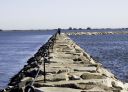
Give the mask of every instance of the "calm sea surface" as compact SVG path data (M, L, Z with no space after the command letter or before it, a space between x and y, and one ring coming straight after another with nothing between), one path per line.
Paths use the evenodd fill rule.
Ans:
M26 63L27 59L28 59L37 51L39 47L47 41L55 31L49 32L41 32L37 31L39 32L0 32L0 89L6 87L6 86L8 83L10 78L20 70ZM120 79L124 81L128 81L128 35L102 35L92 36L88 36L82 35L84 36L70 36L72 39L86 51L92 55L93 57L101 63L103 64L103 66L109 69Z
M105 35L89 36L82 35L80 36L70 36L75 42L92 56L94 56L92 57L98 61L98 62L102 63L104 67L108 69L117 76L117 78L121 79L123 81L127 81L128 83L128 35Z
M20 70L26 63L27 59L28 59L33 55L34 55L41 45L45 43L51 35L47 33L47 34L43 32L0 32L0 88L2 88L6 87L7 83L8 83L10 78Z

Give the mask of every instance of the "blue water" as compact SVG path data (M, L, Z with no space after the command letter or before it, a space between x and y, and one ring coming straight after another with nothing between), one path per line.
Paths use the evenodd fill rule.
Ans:
M70 36L72 39L86 51L91 55L92 55L94 59L103 64L103 66L111 71L111 72L115 74L117 78L121 80L126 82L127 81L128 83L128 35L104 35L88 36L83 35L79 36Z
M43 32L0 32L0 89L6 87L6 86L9 82L9 79L15 74L23 68L23 67L26 63L27 59L28 59L33 55L34 55L41 45L45 43L49 38L51 35L47 33L47 34Z

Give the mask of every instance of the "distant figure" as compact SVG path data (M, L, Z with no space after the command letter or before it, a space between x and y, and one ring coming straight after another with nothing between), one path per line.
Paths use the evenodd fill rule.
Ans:
M69 28L68 30L72 30L74 28L70 27Z
M87 30L91 30L91 28L89 27L87 27Z
M61 27L60 29L59 27L57 32L60 36L61 31Z

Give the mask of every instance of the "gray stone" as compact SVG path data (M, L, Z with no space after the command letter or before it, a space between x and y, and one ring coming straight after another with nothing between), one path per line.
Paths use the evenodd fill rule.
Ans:
M74 71L83 72L88 72L86 71L91 72L96 72L96 67L74 67Z
M103 76L98 74L92 73L83 73L80 77L83 79L103 79L105 77Z

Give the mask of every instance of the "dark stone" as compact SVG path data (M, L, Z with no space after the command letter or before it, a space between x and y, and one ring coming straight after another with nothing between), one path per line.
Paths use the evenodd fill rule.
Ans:
M30 64L31 68L34 68L38 66L36 62L34 62Z
M24 77L19 73L17 74L13 77L11 79L9 84L7 85L14 86L20 82L20 80Z
M36 76L37 72L37 70L33 70L29 72L26 72L25 75L27 77L33 77L34 78Z
M22 89L18 87L14 87L13 90L12 88L10 92L23 92L23 90Z
M29 64L30 64L36 60L34 59L36 58L32 57L26 62Z
M40 54L39 55L35 57L36 61L40 61L42 57Z
M72 60L74 61L82 61L81 58L76 58L74 59Z

